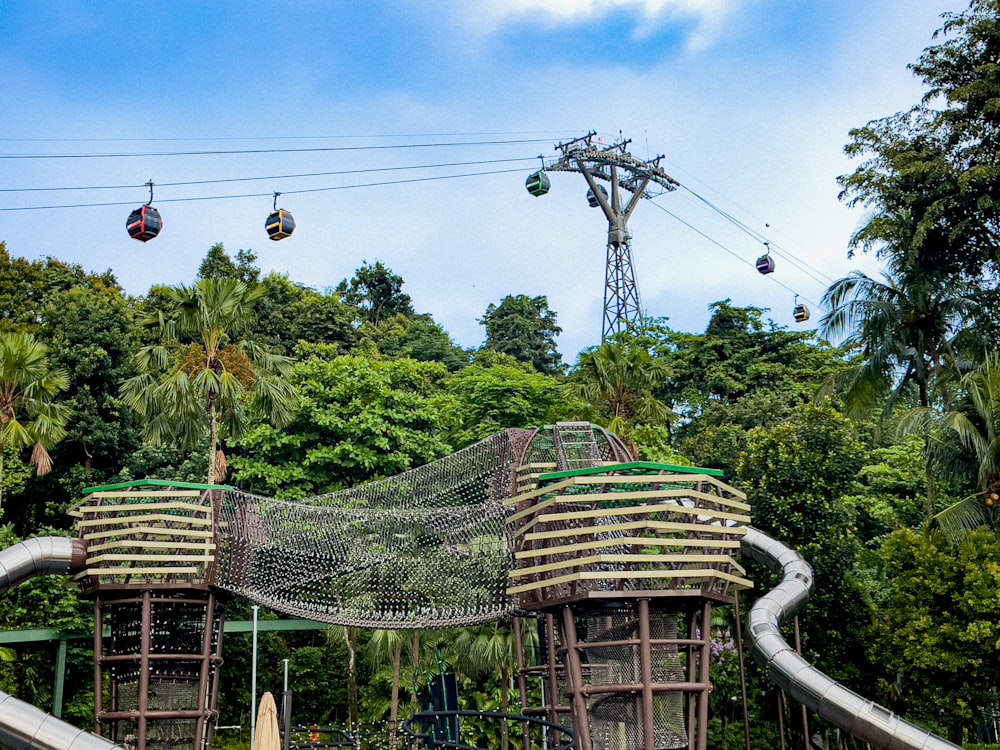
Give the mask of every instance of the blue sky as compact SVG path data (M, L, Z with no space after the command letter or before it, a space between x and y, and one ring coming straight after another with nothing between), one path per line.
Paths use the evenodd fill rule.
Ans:
M941 25L940 13L964 9L954 0L444 0L368 2L151 2L13 1L0 4L0 78L4 83L0 154L9 156L265 149L281 153L0 160L0 209L117 201L131 205L0 212L0 236L12 254L32 258L52 256L99 271L110 268L129 293L144 293L152 283L190 283L209 246L255 250L260 266L317 288L333 286L365 261L381 260L401 275L418 311L431 313L462 346L477 346L484 334L476 319L506 294L546 295L563 328L558 347L567 361L600 338L606 222L585 203L586 186L580 174L552 174L552 192L538 199L524 192L523 179L557 142L595 129L608 143L623 132L637 157L663 156L666 170L688 188L641 204L629 222L643 309L680 330L702 332L713 300L770 308L774 322L790 327L794 293L809 305L818 302L827 283L856 267L877 272L873 258L847 259L847 239L864 214L838 203L836 177L854 168L842 153L850 128L915 104L922 90L907 69ZM145 245L128 238L123 225L131 206L145 203L150 178L165 225L162 235ZM695 197L707 199L779 247L776 273L762 277L750 267L763 246ZM299 224L292 238L271 243L262 229L276 190ZM499 174L369 187L350 187L362 183L490 170ZM276 179L283 175L419 166L405 171ZM135 189L15 192L25 188L118 186ZM273 177L275 179L179 186L167 183ZM429 169L427 165L503 160L500 164ZM385 148L463 141L480 145ZM289 148L351 149L292 153Z

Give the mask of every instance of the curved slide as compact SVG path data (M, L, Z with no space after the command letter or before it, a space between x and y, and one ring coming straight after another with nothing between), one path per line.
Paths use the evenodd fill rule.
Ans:
M765 670L770 679L808 709L848 733L879 748L890 750L962 750L959 746L904 720L887 709L855 693L829 678L798 655L782 637L778 626L806 603L813 588L813 571L799 553L754 528L748 528L742 543L742 553L784 575L782 582L756 602L747 616L747 629L753 657Z
M0 747L18 750L123 750L120 746L96 735L84 731L8 694L0 692ZM24 541L0 551L0 596L9 589L33 577L50 574L65 574L69 572L73 562L76 545L72 539L60 537L42 537Z

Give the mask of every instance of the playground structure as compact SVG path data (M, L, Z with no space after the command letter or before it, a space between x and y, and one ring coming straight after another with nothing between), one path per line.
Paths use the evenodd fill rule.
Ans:
M108 739L88 734L0 692L0 747L52 750L209 748L214 735L224 600L235 594L280 611L329 623L378 628L454 627L532 613L543 631L541 664L522 664L521 682L537 677L543 684L543 705L526 712L571 730L579 750L705 748L711 611L751 585L736 557L738 550L785 573L785 581L755 604L747 620L754 656L776 683L820 716L881 748L939 750L955 747L834 683L802 660L783 640L778 626L807 600L812 584L810 567L796 553L752 528L746 498L706 470L634 462L618 438L589 424L560 424L538 430L508 430L427 466L372 484L299 503L286 503L217 486L146 481L93 489L75 510L80 537L30 540L0 552L0 593L37 574L72 573L95 601L95 728Z

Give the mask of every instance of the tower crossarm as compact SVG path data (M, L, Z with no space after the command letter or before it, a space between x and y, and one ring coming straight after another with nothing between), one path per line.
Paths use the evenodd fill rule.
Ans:
M676 190L680 183L669 175L660 165L662 155L647 161L639 160L624 149L626 142L602 148L589 142L589 137L556 146L561 155L544 161L544 168L548 171L568 171L581 172L583 167L595 178L611 183L617 181L618 186L633 193L638 193L647 199L668 191ZM648 188L651 184L663 189L655 192Z

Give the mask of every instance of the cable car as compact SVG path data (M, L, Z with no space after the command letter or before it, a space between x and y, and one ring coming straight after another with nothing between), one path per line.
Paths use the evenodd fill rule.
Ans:
M550 188L551 184L550 180L547 175L542 169L529 175L525 182L525 187L530 194L537 197L547 194Z
M276 192L274 195L274 210L267 218L265 222L265 228L271 240L276 241L289 237L293 232L296 225L293 217L291 213L284 209L278 209L276 205L277 197L281 194Z
M595 208L600 206L600 202L592 189L587 191L587 199L589 207ZM606 200L608 196L607 190L601 185L597 185L598 190Z
M774 272L775 268L775 263L772 257L767 253L759 257L756 261L756 268L759 273L764 274L768 274Z
M794 320L798 323L802 323L809 320L810 314L808 307L806 305L799 303L795 303L793 310L793 314Z
M151 180L147 185L150 189L150 199L148 203L132 211L126 220L126 229L131 237L140 241L145 242L156 237L161 231L163 222L159 212L151 206L153 198L153 184Z

